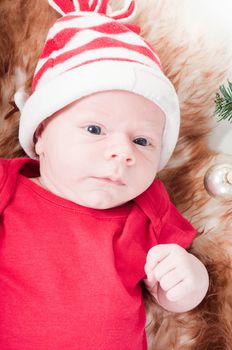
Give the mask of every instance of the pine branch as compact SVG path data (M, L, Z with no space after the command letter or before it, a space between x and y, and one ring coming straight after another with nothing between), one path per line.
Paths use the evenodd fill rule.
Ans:
M220 93L216 93L215 102L215 114L218 115L219 119L219 121L228 119L231 123L232 121L232 82L228 81L228 87L226 87L223 85L219 87Z

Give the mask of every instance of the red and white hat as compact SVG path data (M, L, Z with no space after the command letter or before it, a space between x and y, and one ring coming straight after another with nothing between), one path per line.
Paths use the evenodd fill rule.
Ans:
M112 11L108 4L109 0L48 0L51 6L62 15L50 29L42 52L40 56L34 76L31 96L26 98L20 90L15 95L15 101L21 112L19 132L19 140L24 150L30 157L35 158L33 137L37 128L42 121L67 105L82 97L101 91L114 90L125 90L141 95L158 105L164 112L166 116L165 130L163 137L163 145L159 169L163 168L172 154L178 138L180 120L178 99L173 85L163 73L160 61L155 51L139 34L139 27L131 24L135 14L135 1L126 0L123 9L118 11Z

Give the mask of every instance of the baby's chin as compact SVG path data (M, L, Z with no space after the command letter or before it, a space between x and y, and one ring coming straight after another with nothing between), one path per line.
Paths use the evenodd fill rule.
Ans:
M101 209L99 210L110 209L122 205L131 199L126 200L121 198L116 198L110 193L105 192L101 191L91 191L91 192L85 195L83 199L82 198L78 198L76 202L77 204L94 209ZM114 196L116 197L118 197L119 196Z

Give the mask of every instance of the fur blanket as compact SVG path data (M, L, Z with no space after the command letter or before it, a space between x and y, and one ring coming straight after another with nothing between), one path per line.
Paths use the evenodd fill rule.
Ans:
M191 249L207 266L210 276L210 288L204 301L193 311L181 314L172 314L161 309L144 290L148 318L147 329L150 350L164 350L168 349L181 350L217 350L232 350L232 290L230 286L232 274L231 263L232 249L232 199L224 200L210 197L204 186L204 176L209 167L217 162L221 155L211 150L208 145L208 138L215 122L213 117L215 93L220 85L231 76L232 57L231 32L231 13L232 7L230 0L223 0L219 3L213 0L137 0L138 4L137 24L141 26L143 36L154 46L160 57L165 72L177 89L181 104L181 132L175 152L167 167L159 175L164 181L175 204L200 232ZM46 0L16 0L12 2L1 0L0 5L0 157L13 157L23 155L17 137L19 114L13 102L13 96L16 90L23 87L30 93L31 80L38 56L43 44L48 28L58 16L49 6ZM113 0L111 5L117 7L120 1Z

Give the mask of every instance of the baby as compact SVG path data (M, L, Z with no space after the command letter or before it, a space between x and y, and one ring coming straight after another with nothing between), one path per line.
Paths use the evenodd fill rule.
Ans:
M164 309L175 312L185 312L195 307L203 300L208 288L208 274L203 264L194 256L186 251L197 233L192 226L180 215L171 202L161 181L155 179L156 173L165 166L173 151L177 140L179 128L179 107L176 93L171 83L164 75L159 59L154 51L139 35L139 28L128 23L133 19L135 11L135 1L126 1L123 10L113 12L106 1L49 0L50 4L63 15L51 28L37 66L33 82L33 92L27 100L20 90L14 98L21 110L19 137L20 143L30 158L0 160L1 219L0 288L0 349L45 350L88 350L92 349L111 350L147 350L145 331L145 313L141 286L143 282Z

